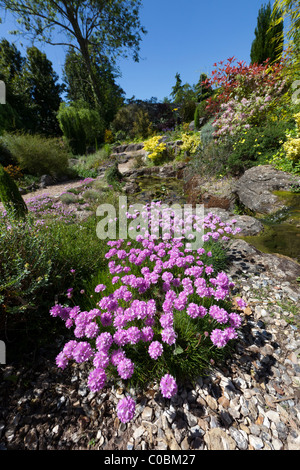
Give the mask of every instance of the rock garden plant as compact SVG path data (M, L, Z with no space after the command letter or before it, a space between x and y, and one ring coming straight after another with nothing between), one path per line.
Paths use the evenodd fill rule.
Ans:
M222 358L232 342L236 337L243 318L234 309L231 296L232 284L225 273L212 264L214 247L218 250L225 245L231 234L237 234L240 229L234 228L235 220L227 225L211 213L202 219L192 214L185 222L201 235L203 244L194 251L185 235L187 227L170 208L163 209L160 202L151 202L138 211L127 211L127 218L134 224L139 217L148 221L151 212L151 222L146 226L141 226L139 234L130 240L118 239L108 241L106 254L107 270L103 270L93 292L91 308L74 301L76 293L70 286L65 303L56 303L50 310L50 316L62 318L67 329L74 329L74 339L67 342L56 358L57 366L64 370L71 361L90 364L88 386L93 393L114 382L122 381L129 387L141 387L153 381L158 381L162 396L169 399L177 393L179 382L196 378ZM133 419L135 412L135 400L127 392L117 405L118 418L124 423ZM243 300L238 298L239 308L245 307ZM171 231L164 230L171 220ZM182 228L182 236L178 236L178 226ZM152 214L156 214L156 224L153 224Z

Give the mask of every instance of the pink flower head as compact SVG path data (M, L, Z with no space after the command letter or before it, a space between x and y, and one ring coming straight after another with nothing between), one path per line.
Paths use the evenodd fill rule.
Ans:
M162 378L160 382L160 389L163 396L163 397L167 398L171 398L173 396L177 393L177 385L175 379L169 374L165 374Z
M88 378L88 386L92 392L97 392L101 390L104 387L106 379L106 374L104 370L100 368L96 368L91 371Z
M135 410L135 404L134 400L130 397L126 397L121 399L118 403L117 408L117 413L118 417L122 423L126 423L132 420L134 416Z
M150 345L148 349L149 354L151 358L156 360L156 359L162 355L163 351L163 347L161 343L157 341L153 341Z

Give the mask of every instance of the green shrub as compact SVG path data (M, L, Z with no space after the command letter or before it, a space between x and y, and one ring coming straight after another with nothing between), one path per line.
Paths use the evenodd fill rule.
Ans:
M228 158L227 167L229 172L235 174L239 174L246 170L246 169L258 164L263 164L269 161L272 156L280 149L282 142L286 141L286 130L292 126L289 122L280 121L275 123L271 121L262 126L259 126L251 128L240 135L238 139L234 141L232 151Z
M40 176L46 174L54 175L65 174L68 168L68 163L69 155L66 149L60 140L56 138L46 138L39 135L23 134L6 134L3 138L4 143L7 147L23 172L36 176Z
M118 165L115 161L114 165L109 168L108 169L105 174L105 177L108 184L114 186L114 187L120 183L122 179L123 176L122 175L118 168Z
M77 199L76 195L70 192L66 192L66 193L61 194L59 199L60 199L61 202L68 205L68 204L72 204L76 203Z
M61 130L73 153L76 155L84 154L86 152L87 146L94 146L101 142L103 142L105 130L104 122L99 113L96 111L83 106L77 105L66 106L63 102L60 106L59 111L57 116Z
M13 216L17 218L25 218L25 216L28 211L26 204L22 197L16 184L6 170L0 164L0 199L9 215Z
M203 145L205 145L212 141L213 140L213 136L214 128L212 125L214 118L211 118L201 129L201 140Z
M12 107L9 103L4 104L6 105L1 105L0 108L0 134L3 134L5 132L11 132L21 128L22 126L21 120L19 115L18 114Z
M141 110L138 110L135 116L135 120L134 120L132 129L132 133L135 137L139 137L143 139L147 138L151 135L152 131L152 126L149 118L149 114L145 111Z

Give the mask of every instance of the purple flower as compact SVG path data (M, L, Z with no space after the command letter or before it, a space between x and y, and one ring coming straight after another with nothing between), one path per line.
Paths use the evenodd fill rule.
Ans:
M234 328L239 328L241 325L242 321L241 316L236 313L230 313L229 315L229 319L230 325Z
M95 322L92 322L88 324L85 329L85 336L88 338L93 338L97 335L99 331L99 327L98 326Z
M113 342L113 338L111 334L107 332L104 332L99 335L96 340L96 346L98 350L103 350L108 351Z
M190 303L188 306L187 311L187 313L190 317L195 319L196 318L199 316L200 316L200 310L198 305L194 303Z
M214 318L217 321L222 324L227 323L229 318L228 314L225 309L221 308L220 307L216 305L212 305L209 310L209 313L213 319Z
M103 284L100 284L96 286L95 291L97 293L98 293L105 290L106 288L107 287Z
M121 328L118 330L117 330L113 336L113 341L119 346L123 346L128 343L127 331Z
M138 343L141 338L141 333L138 327L132 326L127 329L127 336L129 343L133 345Z
M160 385L160 389L163 396L163 397L167 398L171 398L173 396L177 393L177 385L175 379L170 374L166 374L161 378Z
M135 404L134 400L130 397L126 397L121 399L118 403L117 408L117 413L118 417L122 423L126 423L132 420L134 416L135 410Z
M210 336L210 338L214 345L218 348L223 348L227 343L227 336L225 332L220 329L216 329L214 330L213 330Z
M77 363L82 363L86 361L91 358L94 353L92 348L90 344L87 342L81 342L76 345L76 346L73 351L73 357Z
M101 390L104 387L106 379L106 374L104 370L100 368L96 368L91 371L88 378L88 386L92 392L96 392Z
M96 352L93 360L93 364L97 370L98 368L103 369L104 369L108 366L109 362L110 361L109 356L106 351L102 350Z
M113 351L111 355L111 363L116 367L119 363L122 360L126 358L125 353L122 349L118 349L118 350Z
M57 367L62 368L60 369L65 369L67 367L68 363L68 358L62 350L56 357L56 363Z
M162 340L168 344L171 345L175 343L177 335L175 331L172 327L168 327L164 329L163 329L161 333Z
M157 341L153 341L149 346L148 351L151 358L156 360L156 359L162 355L163 351L163 347L161 343Z
M133 362L129 359L128 358L124 358L118 363L117 367L118 373L122 379L127 379L132 377L134 370L134 366Z
M151 326L146 326L142 328L141 333L141 339L144 343L145 342L151 341L154 335L153 328L152 330Z

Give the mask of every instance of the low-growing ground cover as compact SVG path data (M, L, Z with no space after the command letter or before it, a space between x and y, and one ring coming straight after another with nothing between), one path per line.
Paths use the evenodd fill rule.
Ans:
M170 209L162 210L160 202L145 206L143 210L127 214L128 219L133 220L140 217L148 219L149 212L155 211L159 222L153 233L153 220L133 241L118 239L107 242L108 247L105 257L107 265L99 272L94 284L90 282L86 292L86 286L70 287L63 302L57 302L50 310L50 316L62 318L68 331L74 328L74 338L67 342L56 358L58 367L63 369L73 360L78 363L89 362L91 369L87 385L93 391L99 391L112 380L122 380L129 386L144 386L155 380L159 381L162 395L169 399L176 393L178 381L195 378L223 357L232 340L236 338L243 318L232 307L231 289L233 285L217 263L213 264L213 252L215 247L219 254L215 259L220 262L220 250L230 235L238 232L233 221L231 225L222 223L220 219L210 214L202 220L192 215L189 222L197 233L204 230L202 237L203 245L195 251L191 249L190 242L184 243L184 227L181 237L174 237L179 223L183 224ZM125 423L133 418L135 409L133 399L128 395L118 403L118 417ZM171 219L171 231L161 238L160 232ZM240 298L238 303L241 308L245 306Z

